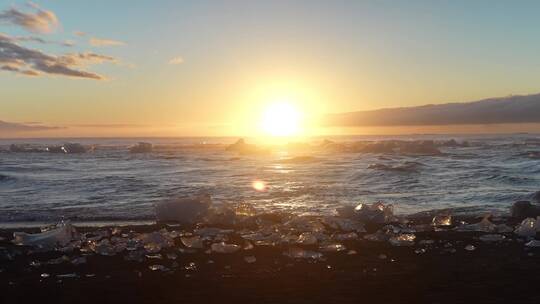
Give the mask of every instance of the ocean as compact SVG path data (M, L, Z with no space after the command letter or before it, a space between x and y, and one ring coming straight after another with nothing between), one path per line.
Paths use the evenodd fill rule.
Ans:
M504 213L514 201L527 198L540 189L540 135L528 134L508 135L464 135L370 136L329 137L335 143L353 144L357 142L400 140L404 141L425 140L445 141L453 138L459 143L466 141L467 145L438 145L441 155L422 155L402 153L372 153L329 150L321 148L322 137L310 139L304 144L274 146L269 153L242 154L225 151L226 146L235 142L237 138L156 138L134 139L127 138L107 139L92 138L78 139L0 139L0 226L27 225L65 220L90 223L141 222L154 220L154 204L160 201L206 193L210 194L214 202L229 204L248 203L261 212L283 211L298 214L332 214L339 206L380 201L394 205L395 214L406 214L446 208L477 213L489 212ZM9 152L10 144L30 143L40 148L64 142L75 142L94 147L93 151L80 154ZM155 147L151 153L129 153L129 147L139 141L150 142ZM262 181L266 186L263 192L253 189L253 181Z

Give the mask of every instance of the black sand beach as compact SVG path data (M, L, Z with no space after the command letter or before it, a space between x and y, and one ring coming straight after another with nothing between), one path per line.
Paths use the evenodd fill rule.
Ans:
M525 241L508 232L504 240L493 242L482 241L478 237L487 233L471 232L458 232L447 229L443 231L417 232L414 246L393 246L386 242L375 242L362 239L341 242L348 248L340 252L324 253L324 259L293 259L282 254L291 246L255 246L251 249L228 254L202 251L186 252L176 239L174 247L161 250L162 259L145 257L142 262L124 260L126 252L111 256L87 254L87 262L76 265L72 265L73 258L82 256L77 249L69 253L54 252L32 253L9 242L13 231L2 230L2 259L0 263L1 303L540 303L540 296L536 289L540 282L540 249L525 247ZM162 226L123 227L122 231L154 232ZM50 266L45 262L65 255L69 258L65 261ZM164 271L148 269L150 265L164 265L168 270ZM239 237L231 236L230 243L240 243ZM95 230L98 228L77 228L82 232ZM316 250L316 246L305 245L300 247ZM18 252L20 254L9 257L6 252ZM246 257L255 257L256 261L248 263ZM41 265L31 266L32 261L39 261ZM368 227L369 232L377 227ZM49 277L40 277L45 272Z

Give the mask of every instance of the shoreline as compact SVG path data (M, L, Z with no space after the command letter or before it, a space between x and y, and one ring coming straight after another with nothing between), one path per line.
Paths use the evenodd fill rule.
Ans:
M0 303L28 303L38 301L42 303L291 303L506 303L538 303L540 297L532 287L540 282L540 248L525 247L526 240L510 232L498 234L505 237L498 241L483 241L480 237L494 233L456 231L452 227L415 232L416 238L413 245L394 246L385 241L370 241L363 236L384 228L384 224L370 224L365 226L367 231L357 238L340 241L346 249L337 251L321 251L321 258L296 258L284 255L294 247L313 252L321 250L318 245L283 244L246 246L239 229L226 235L227 243L238 244L243 248L231 253L212 252L208 243L201 249L187 248L178 237L174 238L174 244L155 253L146 253L139 261L129 260L130 250L108 256L79 250L40 252L12 244L9 237L16 229L0 230L0 247L12 252L19 251L10 261L5 260L5 250L0 255L0 279L3 291L0 295ZM164 228L169 232L190 233L197 227L158 224L145 226L105 227L76 227L80 234L98 235L103 231L108 231L110 239L134 233L151 233ZM506 217L493 220L514 225L520 222ZM477 218L456 217L454 221L478 222ZM415 219L417 225L429 224L429 217ZM25 232L39 232L34 228L27 228Z

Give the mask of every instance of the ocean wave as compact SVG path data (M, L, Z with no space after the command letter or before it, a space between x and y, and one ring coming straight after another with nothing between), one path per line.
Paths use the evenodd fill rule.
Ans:
M370 164L367 168L368 169L387 171L404 172L415 173L419 171L420 167L425 166L421 163L415 162L404 162L404 163L396 165L389 165L381 163Z
M311 156L297 156L295 157L289 158L280 160L279 162L284 163L290 163L297 164L306 163L310 163L319 161L319 158L318 158Z
M14 177L2 174L0 174L0 183L6 183L4 182L14 181L15 179Z

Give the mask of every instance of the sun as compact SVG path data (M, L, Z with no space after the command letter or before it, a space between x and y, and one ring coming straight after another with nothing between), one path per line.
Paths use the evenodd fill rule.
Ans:
M269 104L263 111L260 123L261 128L264 133L271 136L283 137L288 136L295 136L300 134L301 128L301 114L293 104L284 101L280 101Z

